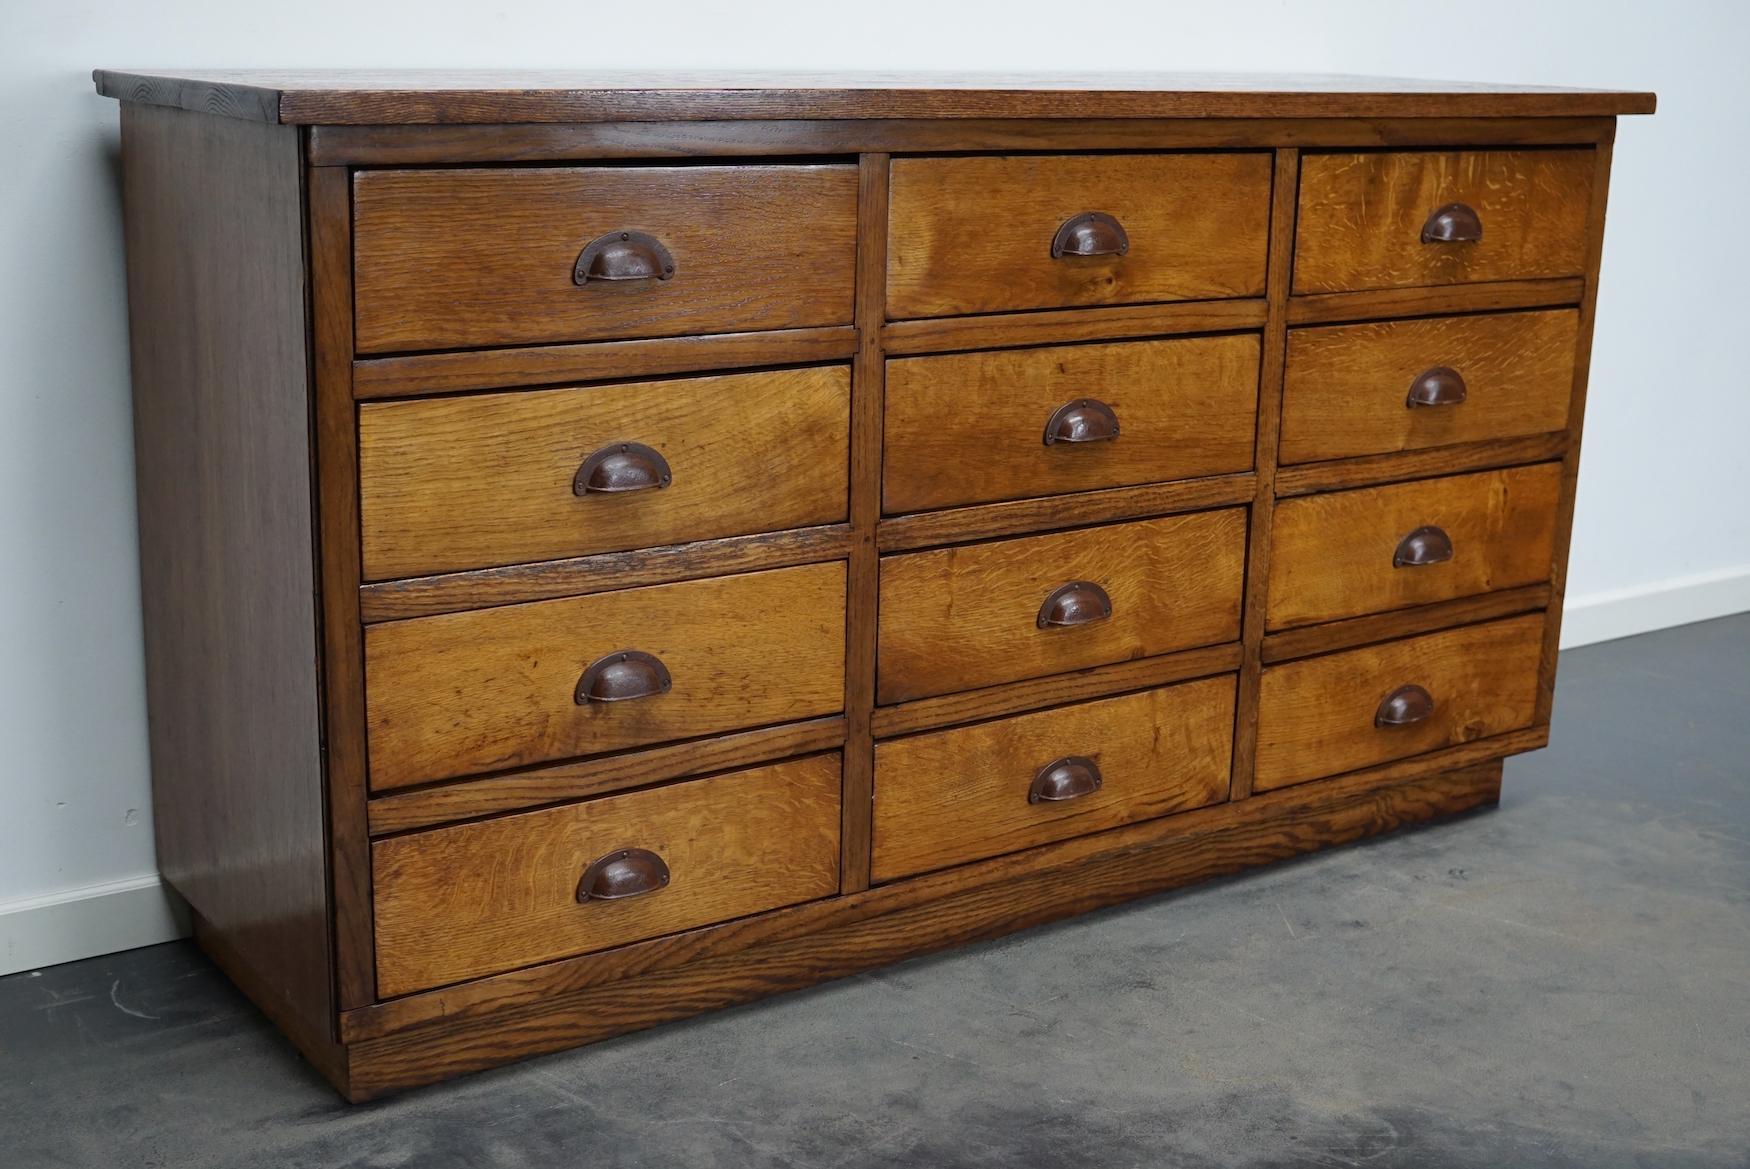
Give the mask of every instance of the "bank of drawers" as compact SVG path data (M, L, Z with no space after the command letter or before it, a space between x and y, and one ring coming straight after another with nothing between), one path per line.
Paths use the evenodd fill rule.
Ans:
M834 715L846 710L847 589L873 588L877 602L875 704L892 707L1054 679L1190 650L1239 645L1245 629L1252 508L1240 496L1222 507L886 551L875 582L848 581L845 559L749 572L700 570L696 579L371 624L364 636L369 785L376 795ZM851 324L857 265L857 169L851 165L708 165L361 171L354 184L357 349L364 356ZM366 402L358 410L362 573L368 582L466 572L848 522L854 389L848 363ZM373 851L379 992L400 994L832 895L840 889L840 754L832 752L378 840ZM1273 155L1232 153L906 157L891 162L885 286L889 320L1264 297L1270 247ZM1226 477L1250 485L1259 431L1262 334L1254 327L1205 336L1113 337L887 358L879 492L884 517ZM891 881L1227 800L1231 790L1239 675L1217 674L883 739L875 745L870 878ZM1298 296L1578 275L1585 265L1591 162L1588 150L1307 153L1301 162L1290 289ZM1552 433L1567 427L1579 313L1556 307L1295 326L1286 341L1277 460L1284 468ZM1546 583L1558 551L1563 465L1546 461L1276 499L1268 573L1254 592L1265 637ZM1536 611L1262 666L1253 788L1265 792L1520 729L1534 721L1546 619Z

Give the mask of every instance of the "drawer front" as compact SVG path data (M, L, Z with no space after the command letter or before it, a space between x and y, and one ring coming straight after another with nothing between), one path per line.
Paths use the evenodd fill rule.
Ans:
M1058 307L1256 296L1264 290L1272 163L1268 153L908 158L891 163L887 312L889 318L924 317ZM1077 247L1116 248L1119 236L1104 222L1079 233L1070 221L1091 212L1114 219L1126 242L1124 253L1074 254ZM1052 255L1061 230L1088 243L1069 242L1065 255Z
M373 625L365 630L367 724L371 785L374 790L830 714L843 707L845 571L842 561ZM670 686L662 691L658 667L638 657L610 669L624 651L655 656ZM621 699L605 701L580 696L585 673L600 663L589 689Z
M568 167L361 172L354 181L356 345L368 353L847 324L852 319L857 169L841 166ZM599 241L609 245L590 254L595 274L579 284L575 274L586 248ZM662 276L628 278L646 270Z
M1400 451L1561 431L1567 426L1578 335L1578 311L1565 309L1296 329L1290 332L1282 415L1280 457L1285 464Z
M1267 610L1269 628L1283 628L1357 616L1538 583L1549 578L1562 471L1558 462L1531 466L1279 501L1274 514Z
M886 512L895 513L1250 470L1252 465L1260 344L1254 334L1222 337L1037 348L900 359L887 362L883 500Z
M1222 677L881 743L876 746L872 863L874 880L889 880L1215 803L1228 793L1235 696L1233 676Z
M1254 789L1265 790L1346 772L1530 726L1534 718L1545 618L1541 613L1267 667L1262 674ZM1422 712L1405 687L1420 687L1433 702L1425 717L1398 725L1376 725L1381 716L1413 718ZM1395 694L1402 698L1396 709L1386 709Z
M1589 149L1315 154L1302 158L1293 288L1297 294L1470 282L1579 276L1585 271L1594 153ZM1457 210L1439 222L1434 217L1454 204L1462 204L1475 218Z
M1244 509L1230 509L882 558L879 594L878 701L888 703L981 687L1234 640L1239 634L1246 521ZM1109 600L1109 615L1102 617L1099 597L1092 585Z
M378 990L386 997L667 934L835 894L838 888L840 765L835 753L643 791L381 840L372 847ZM592 867L624 850L653 854L661 864L635 853L605 875ZM594 892L631 892L630 897L578 899L587 877Z
M849 371L835 367L740 374L625 385L368 404L360 408L359 464L365 577L373 579L527 562L843 521L847 514Z

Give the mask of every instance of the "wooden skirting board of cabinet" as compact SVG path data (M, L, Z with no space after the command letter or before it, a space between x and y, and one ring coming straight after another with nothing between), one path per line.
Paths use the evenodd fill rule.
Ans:
M1652 94L1337 77L906 77L97 71L98 90L120 101L154 809L161 871L193 907L199 943L340 1091L354 1101L703 1012L1495 802L1506 757L1547 743L1615 117L1653 111Z

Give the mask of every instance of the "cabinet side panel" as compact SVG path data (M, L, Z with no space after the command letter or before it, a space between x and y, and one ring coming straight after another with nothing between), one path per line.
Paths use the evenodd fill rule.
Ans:
M149 721L159 868L199 915L202 938L253 998L305 1046L326 1043L334 1030L319 720L299 145L297 129L128 103L122 113L125 218Z

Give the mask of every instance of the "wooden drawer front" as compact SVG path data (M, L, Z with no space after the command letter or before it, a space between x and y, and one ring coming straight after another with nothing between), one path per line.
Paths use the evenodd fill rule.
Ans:
M371 786L378 790L437 779L813 717L839 711L843 705L845 574L843 563L829 563L372 625L365 630L367 720ZM577 701L577 688L588 666L628 649L657 656L673 684L669 691L619 702Z
M1527 727L1534 717L1545 618L1541 613L1267 667L1262 671L1254 790L1265 790L1336 774ZM1421 686L1433 700L1432 715L1411 725L1376 726L1383 702L1405 686Z
M1584 272L1594 156L1590 149L1451 152L1400 152L1306 155L1302 160L1293 287L1298 294L1378 288L1576 276ZM1436 211L1458 202L1474 211L1481 225L1481 239L1474 242L1423 242L1424 228Z
M892 319L1073 306L1258 296L1264 289L1272 162L1268 153L908 158L891 163L887 314ZM1053 240L1067 220L1092 211L1117 219L1129 241L1124 255L1053 256Z
M1038 348L901 359L887 362L883 497L885 510L894 513L1249 470L1252 466L1260 346L1255 334L1220 337ZM1117 438L1097 441L1046 441L1048 427L1060 409L1088 399L1117 419Z
M832 895L838 890L840 764L834 753L669 786L381 840L372 849L378 989L386 997L658 936ZM595 861L625 849L641 849L659 857L669 877L652 890L621 899L577 899L582 879Z
M1267 612L1269 628L1283 628L1351 617L1537 583L1549 579L1561 476L1560 463L1549 464L1284 500L1277 505L1274 516ZM1449 557L1443 559L1442 538L1450 545Z
M1246 522L1244 509L1231 509L887 557L881 561L877 701L888 703L1041 676L1237 639L1239 632ZM1040 627L1041 608L1058 589L1076 582L1095 584L1110 597L1111 617L1068 627Z
M872 863L874 881L889 880L1219 802L1228 793L1235 696L1233 676L1222 677L881 743L876 746ZM1099 788L1083 792L1088 774L1099 776ZM1053 766L1069 759L1072 770L1052 776Z
M1578 311L1566 309L1295 329L1290 332L1283 403L1280 457L1285 464L1315 461L1561 431L1567 426L1578 333ZM1461 383L1463 401L1410 405L1412 388L1434 387L1447 397Z
M367 353L846 324L852 319L857 169L841 166L570 167L361 172L354 180L356 345ZM644 233L665 247L675 268L667 279L574 281L574 269L586 246L602 237L627 232Z
M741 374L626 385L370 404L360 407L360 467L364 573L368 580L541 560L843 521L847 514L849 372L835 367ZM649 447L663 459L646 465L658 483L664 466L672 478L663 486L619 492L576 491L574 481L587 457L630 441Z

